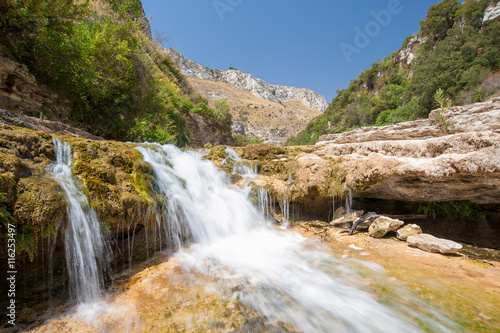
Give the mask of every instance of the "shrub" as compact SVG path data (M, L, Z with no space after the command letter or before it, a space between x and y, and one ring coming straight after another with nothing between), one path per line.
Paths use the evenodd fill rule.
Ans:
M488 75L484 78L481 84L481 90L485 92L487 95L491 95L497 92L500 88L500 72L499 72Z

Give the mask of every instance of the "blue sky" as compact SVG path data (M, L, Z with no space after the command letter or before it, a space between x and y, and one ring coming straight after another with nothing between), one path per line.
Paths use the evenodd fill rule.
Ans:
M419 32L419 20L424 20L428 7L441 1L421 0L388 0L378 1L368 0L346 1L318 0L303 1L293 0L142 0L147 16L152 16L151 26L153 33L161 32L168 36L167 47L175 48L189 58L211 68L226 69L231 66L251 74L269 83L312 89L323 95L329 103L336 96L335 89L347 87L351 79L380 59L399 49L405 37Z

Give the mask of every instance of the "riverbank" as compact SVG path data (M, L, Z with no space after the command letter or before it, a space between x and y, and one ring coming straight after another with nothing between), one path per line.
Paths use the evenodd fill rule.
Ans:
M500 251L496 250L466 246L457 255L444 255L437 253L430 253L411 247L405 242L397 240L394 234L378 239L370 237L366 232L358 232L352 236L337 233L342 229L333 228L323 222L322 221L298 223L293 230L309 238L316 238L329 247L332 252L341 257L375 262L386 270L389 276L405 284L418 296L444 311L446 315L466 328L466 332L498 332L500 328L500 275Z
M101 303L90 306L68 309L68 304L61 304L53 310L59 314L41 325L32 326L27 332L50 332L54 331L69 332L193 332L197 331L212 332L298 332L283 323L268 320L243 304L237 296L245 292L245 287L219 278L203 276L193 271L187 271L177 256L171 257L166 254L159 254L152 260L135 267L134 271L117 276L115 282L108 291L108 295ZM383 299L396 298L406 299L408 306L417 307L423 305L411 304L418 298L424 300L428 311L436 309L463 328L462 332L497 332L500 328L500 311L498 304L500 297L500 251L466 247L456 255L445 255L422 252L390 236L380 239L371 238L365 233L359 232L352 236L338 235L339 229L332 228L322 221L297 223L291 230L309 238L303 241L310 247L325 247L336 257L345 262L357 262L361 265L371 265L380 272L368 277L365 282L379 302ZM388 290L383 289L384 284L388 286Z

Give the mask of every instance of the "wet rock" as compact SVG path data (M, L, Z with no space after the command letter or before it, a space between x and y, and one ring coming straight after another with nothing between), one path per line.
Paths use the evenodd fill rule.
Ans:
M386 217L382 216L373 221L368 230L369 236L376 238L381 238L385 236L389 232L395 231L405 223L399 220L393 219Z
M427 252L447 254L448 253L452 254L457 252L462 249L462 245L453 241L439 238L433 236L428 234L418 234L420 235L409 236L407 239L408 244L413 247L416 247L422 250Z
M412 236L417 235L422 233L422 230L418 225L414 224L409 224L397 230L397 237L399 240L406 241L409 236Z
M66 202L62 194L64 192L60 185L54 180L46 178L29 177L21 179L18 184L20 191L20 195L17 200L14 207L14 216L17 220L35 233L43 227L48 228L56 227L58 223L66 221Z

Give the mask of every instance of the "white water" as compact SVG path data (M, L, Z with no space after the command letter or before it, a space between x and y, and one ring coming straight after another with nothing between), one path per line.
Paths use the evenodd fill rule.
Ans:
M163 209L158 222L168 232L170 244L179 247L184 239L191 238L196 242L185 250L180 249L178 256L184 263L187 271L192 269L230 285L242 285L244 290L235 292L233 296L263 315L270 321L283 321L304 332L420 332L425 330L415 325L418 321L429 332L453 332L448 328L454 325L432 309L428 309L439 322L422 312L428 305L402 289L394 289L392 297L372 289L387 287L388 278L380 267L371 263L338 259L323 250L321 246L294 233L273 229L266 220L264 214L253 206L249 201L250 187L239 189L230 186L228 177L209 162L202 160L196 152L183 152L172 146L147 145L137 148L142 154L145 162L150 163L153 169L159 200L158 208ZM382 305L382 300L390 305Z
M100 300L103 283L102 273L106 270L109 259L109 247L106 243L102 234L102 227L98 220L95 212L91 207L88 200L73 176L71 171L72 161L71 148L68 143L64 143L55 137L54 144L56 155L56 162L48 166L47 170L52 178L58 182L65 191L67 204L68 224L64 233L65 250L67 266L69 277L71 294L75 296L80 304L94 302Z

